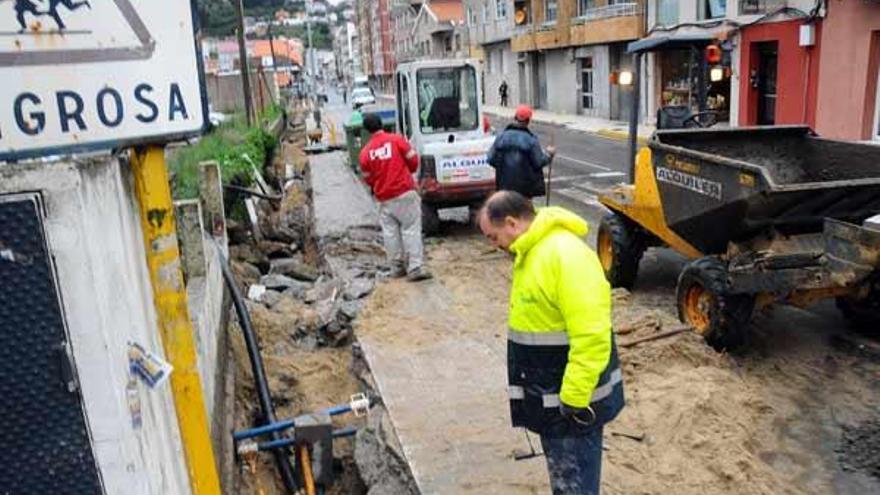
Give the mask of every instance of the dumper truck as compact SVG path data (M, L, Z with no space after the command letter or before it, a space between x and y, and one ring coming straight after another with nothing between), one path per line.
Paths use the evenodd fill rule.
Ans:
M597 251L606 274L614 287L633 287L645 248L666 245L691 259L680 274L676 290L679 318L700 333L711 346L721 351L744 344L747 324L755 311L779 302L802 307L831 298L849 322L876 333L880 327L880 212L880 146L823 139L806 127L781 126L755 128L658 130L636 157L633 183L619 186L598 198L611 212L599 225Z

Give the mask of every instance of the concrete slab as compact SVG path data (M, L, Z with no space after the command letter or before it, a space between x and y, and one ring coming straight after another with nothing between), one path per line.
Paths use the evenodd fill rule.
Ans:
M342 151L309 156L316 222L316 231L319 237L344 234L351 227L379 224L377 206L365 188L347 165Z
M423 494L524 494L549 493L545 463L541 457L523 461L513 461L514 451L528 452L528 445L524 431L510 427L506 387L506 334L503 319L483 316L498 313L499 307L486 308L505 304L505 297L497 291L487 294L478 293L480 281L466 287L456 285L455 276L443 266L436 266L434 282L412 284L402 281L387 282L378 288L373 300L356 327L356 334L397 433L418 487ZM535 448L540 451L539 438L530 435Z

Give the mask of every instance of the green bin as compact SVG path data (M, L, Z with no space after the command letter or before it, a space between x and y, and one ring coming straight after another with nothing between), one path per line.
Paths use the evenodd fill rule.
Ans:
M346 139L346 145L348 152L349 165L356 173L360 174L359 159L360 153L364 145L368 142L370 135L363 127L361 123L355 124L345 123L344 127ZM384 130L388 132L396 132L396 116L394 111L380 111L379 114L382 119Z

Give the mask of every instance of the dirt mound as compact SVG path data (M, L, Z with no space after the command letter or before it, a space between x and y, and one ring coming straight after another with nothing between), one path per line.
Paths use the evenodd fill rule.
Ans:
M713 493L755 494L878 493L880 485L864 474L877 472L878 422L864 423L865 418L877 418L876 398L880 396L880 365L858 354L829 345L831 329L841 324L837 316L782 308L757 317L750 349L738 355L719 354L710 348L692 331L621 349L627 406L617 420L607 425L603 492L609 494L644 494L675 493L682 495ZM476 235L444 238L428 245L428 255L438 283L418 286L392 280L379 286L365 309L358 330L379 336L384 344L416 352L440 338L454 340L505 326L511 261L508 255L492 250ZM680 327L674 303L674 278L665 286L614 292L614 326L620 344ZM418 291L419 308L399 308L409 292ZM535 478L535 489L546 484L543 478ZM495 338L504 339L503 330L495 330ZM454 312L455 326L448 324ZM847 429L842 424L862 425Z

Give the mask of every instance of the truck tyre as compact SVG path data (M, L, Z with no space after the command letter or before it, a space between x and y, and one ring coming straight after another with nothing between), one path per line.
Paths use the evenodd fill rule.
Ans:
M875 276L871 282L867 296L863 299L858 299L851 297L838 297L836 300L837 307L852 328L861 333L873 335L880 335L880 278Z
M440 229L440 222L438 210L435 206L425 203L421 203L422 217L422 231L424 235L429 236L436 235Z
M679 317L682 322L691 326L703 337L707 344L719 352L734 349L743 345L746 341L747 331L746 327L751 318L756 299L751 295L731 294L726 264L716 257L705 257L690 262L680 274L677 287L677 302Z
M609 213L601 221L597 235L597 252L607 279L613 287L631 289L637 277L639 263L646 248L644 236L635 223L615 213Z

